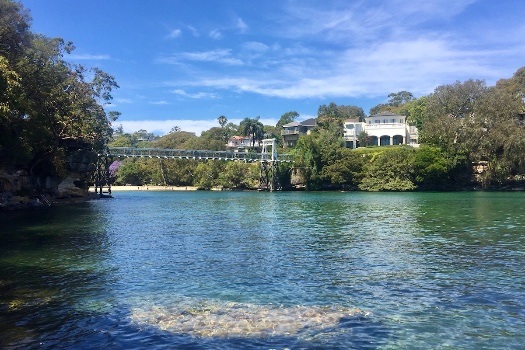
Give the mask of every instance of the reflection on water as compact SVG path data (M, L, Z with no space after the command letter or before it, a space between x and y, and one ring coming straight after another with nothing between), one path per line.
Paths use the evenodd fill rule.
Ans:
M188 298L179 298L173 307L147 305L143 308L132 308L131 318L134 322L154 326L166 331L204 337L259 337L300 335L312 337L323 332L327 334L335 331L340 324L351 317L365 315L360 309L342 308L333 306L317 307L298 306L288 307L273 305L264 306L244 303L203 300Z

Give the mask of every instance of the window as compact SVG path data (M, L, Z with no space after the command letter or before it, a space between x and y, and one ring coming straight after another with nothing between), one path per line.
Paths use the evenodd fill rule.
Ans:
M380 120L374 120L374 123L379 124L380 122Z
M395 123L396 121L396 119L391 119L391 123Z
M346 128L350 130L353 129L354 129L354 125L352 124L348 124L347 123Z

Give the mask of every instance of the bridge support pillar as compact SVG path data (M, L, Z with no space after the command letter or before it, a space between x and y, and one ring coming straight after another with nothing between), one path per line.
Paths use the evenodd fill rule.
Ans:
M259 185L259 190L263 190L272 191L280 189L277 173L277 144L276 139L263 139L262 144L261 163Z
M102 197L111 197L111 188L110 173L109 169L111 162L111 158L109 154L98 154L97 163L95 172L94 177L95 193Z

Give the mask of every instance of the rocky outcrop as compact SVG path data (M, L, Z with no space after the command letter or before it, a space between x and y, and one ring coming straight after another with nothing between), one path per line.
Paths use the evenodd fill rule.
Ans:
M0 169L0 209L13 209L36 206L46 206L58 202L76 201L89 198L88 187L91 176L95 169L96 159L96 154L90 150L80 149L69 149L66 153L66 164L68 172L64 177L48 176L31 176L25 171L21 170L10 173L8 171Z

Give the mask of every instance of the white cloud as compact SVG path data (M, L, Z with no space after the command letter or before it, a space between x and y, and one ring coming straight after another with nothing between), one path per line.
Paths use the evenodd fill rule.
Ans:
M150 104L155 105L167 105L170 103L164 100L158 100L160 101L155 101L149 102Z
M263 43L254 41L250 41L252 42L246 42L242 45L245 50L257 52L264 52L269 50L269 46Z
M190 31L194 37L199 37L200 35L198 31L194 26L188 25L187 27Z
M119 104L129 104L134 102L130 99L124 98L116 98L112 101L114 101Z
M230 70L220 67L192 75L192 81L176 81L177 86L203 87L249 93L280 98L367 97L383 96L393 91L406 90L419 94L429 93L438 85L472 78L486 79L490 85L497 79L508 75L508 64L502 62L514 62L518 68L520 59L524 57L523 44L513 38L503 43L499 27L491 27L491 36L499 41L476 43L475 38L484 38L482 31L472 36L462 33L458 35L458 27L453 24L455 16L466 10L476 0L430 0L418 7L406 1L397 0L373 3L361 2L353 4L343 1L332 6L307 7L304 2L287 2L294 6L289 8L285 20L281 19L274 27L274 35L281 36L280 42L269 46L260 41L251 41L241 44L242 50L235 56L230 49L183 53L178 56L178 60L215 62L233 66L243 65L251 70ZM289 40L290 35L300 40Z
M223 38L223 35L219 29L214 29L209 33L209 37L216 40L219 40Z
M119 121L118 124L122 124L124 132L128 133L132 133L142 129L152 132L159 135L166 134L170 132L172 128L176 126L180 127L182 131L195 132L198 136L202 131L210 129L212 125L211 121L201 120L180 119L176 120L168 119L170 120L146 120L124 121ZM219 125L215 120L215 124Z
M174 64L178 64L182 61L191 61L210 62L214 62L229 65L235 66L244 64L241 60L232 56L231 50L225 49L219 49L217 50L206 51L196 52L185 52L166 57L161 58L156 61L162 63Z
M249 27L242 19L243 18L238 18L236 25L236 26L241 32L242 33L246 33L248 31Z
M94 55L96 54L72 54L65 57L72 60L97 60L95 61L102 60L109 60L112 58L108 55L104 54Z
M168 38L172 39L180 37L182 34L182 30L180 29L174 29L176 30L172 30L168 36Z
M182 131L193 132L198 136L200 136L201 132L208 130L213 127L218 127L219 124L216 118L214 119L205 119L201 120L183 119L155 120L120 121L116 124L122 124L124 132L128 133L132 133L142 129L152 132L158 135L161 135L169 133L173 127L178 126ZM278 119L274 118L260 118L260 121L265 125L276 125ZM228 121L238 125L242 120L244 118L228 118ZM306 119L305 115L300 118Z
M194 99L203 99L205 98L210 99L217 98L217 95L213 93L201 92L193 93L189 93L181 89L176 89L171 91L173 93L180 96L189 98Z
M498 50L471 50L461 47L456 47L454 43L444 38L417 38L403 41L390 41L379 43L369 47L361 47L339 51L336 55L330 54L326 55L310 53L310 57L301 58L286 49L282 50L282 57L274 57L272 62L268 67L255 69L248 75L232 72L211 76L195 77L189 82L177 82L178 86L204 87L227 90L233 90L280 98L305 98L381 96L393 91L406 90L416 93L429 93L437 85L448 83L463 77L469 78L482 76L495 79L504 75L488 63L506 53Z

